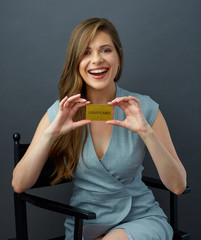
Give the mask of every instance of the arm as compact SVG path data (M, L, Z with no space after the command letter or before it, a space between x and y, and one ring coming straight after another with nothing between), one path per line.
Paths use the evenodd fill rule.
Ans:
M142 139L147 147L153 160L158 172L161 179L165 186L170 190L176 194L182 194L186 187L186 172L179 158L178 157L171 139L167 125L165 120L160 110L159 110L153 126L148 128L146 132L140 133L139 134Z
M91 121L83 120L77 122L73 122L72 118L79 108L84 106L90 103L85 100L80 98L79 94L68 99L67 97L62 100L59 105L59 109L54 121L50 124L49 118L47 112L41 120L38 126L34 136L29 147L27 151L23 157L19 162L15 168L13 174L12 185L15 191L19 193L25 191L34 185L38 178L40 174L42 169L48 158L51 147L55 140L58 136L63 135L74 129L86 125Z
M13 172L12 187L13 185L14 191L19 193L25 191L34 185L34 184L37 180L44 165L45 164L48 157L48 153L51 147L54 140L51 136L48 136L45 132L45 131L50 125L48 114L46 113L40 122L28 149L23 157L19 162L15 168Z
M151 155L158 172L161 179L164 184L168 189L176 194L181 194L184 190L186 186L186 173L184 168L182 164L177 155L170 136L167 125L164 118L159 110L153 126L151 127L146 120L141 110L140 103L138 99L134 97L121 97L123 98L118 98L107 104L119 106L127 115L127 118L123 121L114 120L106 122L109 124L116 125L127 128L136 133L138 133L144 142Z

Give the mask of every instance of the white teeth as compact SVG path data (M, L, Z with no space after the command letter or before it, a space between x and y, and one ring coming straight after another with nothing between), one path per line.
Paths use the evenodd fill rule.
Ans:
M107 71L107 69L96 69L98 70L94 70L88 71L93 74L94 73L101 73Z

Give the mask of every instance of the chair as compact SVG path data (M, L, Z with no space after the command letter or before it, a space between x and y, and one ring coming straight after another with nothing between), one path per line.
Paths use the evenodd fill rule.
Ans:
M28 240L27 218L26 207L26 202L27 202L40 208L46 209L55 212L75 217L74 228L74 240L81 240L82 236L83 220L88 220L96 218L96 214L85 210L76 208L65 204L60 203L47 199L36 196L25 192L21 193L14 193L15 220L16 230L16 240ZM167 189L160 180L148 177L143 176L143 180L147 186L169 191L170 192L170 223L173 228L174 232L174 236L173 240L189 240L191 234L178 230L178 196L174 194ZM51 175L54 170L54 165L52 162L51 158L49 158L44 167L40 175L38 180L32 188L38 188L50 186L52 180ZM13 134L14 144L14 166L18 163L28 148L29 144L21 144L20 139L21 137L19 133ZM184 194L188 193L191 191L188 186L183 193ZM66 237L62 236L50 240L61 240ZM68 180L64 180L58 184L63 184L68 183Z
M75 217L74 228L74 240L82 240L82 233L83 221L84 219L88 220L96 218L96 214L92 212L77 208L64 204L60 203L47 199L36 196L25 192L19 193L14 192L15 221L16 229L16 240L28 240L27 216L26 209L26 202L27 202L40 208L46 209L55 212ZM46 163L36 183L32 188L38 188L50 186L52 180L51 176L54 170L54 166L50 157ZM29 144L20 144L20 139L21 137L19 133L13 134L14 144L14 166L18 163L28 148ZM55 238L50 240L64 240L64 236ZM64 184L70 182L66 180L62 180L59 184Z
M186 232L180 231L178 228L178 198L179 196L173 193L167 189L164 185L161 180L149 177L143 176L142 179L145 184L149 187L157 188L158 189L165 190L169 192L170 200L170 224L172 227L174 232L173 239L174 240L190 240L190 234ZM188 185L182 194L182 195L185 194L190 193L191 190L189 186Z

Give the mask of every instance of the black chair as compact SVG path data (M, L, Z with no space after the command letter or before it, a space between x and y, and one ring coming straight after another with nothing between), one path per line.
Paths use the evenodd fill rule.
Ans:
M26 209L26 202L27 202L40 208L46 209L55 212L75 217L74 228L74 240L82 240L82 236L83 220L96 219L96 214L92 212L77 208L64 204L60 203L47 199L36 196L25 192L19 193L14 192L15 221L16 229L16 240L28 240L27 214ZM51 186L52 177L51 176L54 170L54 165L51 158L49 158L46 163L36 183L32 188L39 188L44 187ZM28 148L29 144L20 144L20 134L17 133L13 134L14 144L14 166L18 163ZM64 240L64 236L54 238L50 240ZM64 184L70 182L66 180L62 180L59 184Z
M27 202L38 207L59 213L75 217L74 228L74 240L81 240L82 236L83 220L95 219L97 214L85 210L76 208L65 204L60 203L47 199L36 196L25 192L21 193L14 193L15 220L16 230L16 240L28 240L27 216L26 209L26 202ZM156 188L166 190L170 192L170 223L173 228L174 232L174 236L173 240L190 240L190 234L178 230L178 196L169 191L163 184L160 180L148 177L143 176L143 180L147 186ZM38 188L50 186L52 180L51 176L54 170L54 165L50 157L42 170L38 180L32 188ZM18 133L13 134L14 144L14 166L18 163L28 148L29 144L20 144L20 134ZM62 236L50 240L62 240L66 237ZM189 187L187 187L183 194L189 193L191 191ZM68 180L64 180L58 184L68 183Z
M144 176L143 175L142 179L147 186L159 189L168 191L169 192L170 202L170 223L174 231L173 240L190 240L190 234L186 232L178 230L178 197L181 197L177 195L168 190L164 185L161 180ZM191 190L189 186L188 185L182 194L186 194L191 192Z

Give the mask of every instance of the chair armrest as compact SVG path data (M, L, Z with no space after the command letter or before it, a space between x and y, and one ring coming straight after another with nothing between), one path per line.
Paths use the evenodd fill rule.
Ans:
M171 191L167 189L160 179L158 179L150 177L143 176L142 179L142 180L147 186L156 188L169 191L169 192ZM191 191L191 189L188 185L182 194L190 193Z
M20 198L27 202L28 202L33 205L37 206L41 208L49 210L63 214L72 216L74 217L88 220L97 218L96 217L96 214L92 212L88 211L78 208L74 207L64 204L60 203L47 199L36 196L29 194L25 193L21 193L20 196Z

